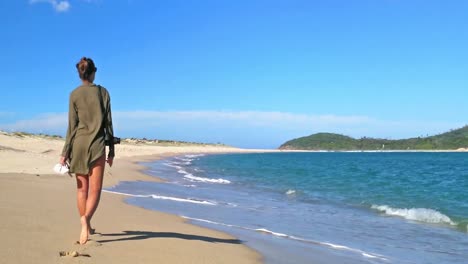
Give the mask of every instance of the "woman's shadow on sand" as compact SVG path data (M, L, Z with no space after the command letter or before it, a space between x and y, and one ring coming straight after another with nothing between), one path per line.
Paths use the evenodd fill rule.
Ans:
M172 232L162 232L140 231L124 231L121 233L111 233L107 234L101 233L100 235L103 237L119 237L114 239L106 239L96 241L102 243L115 242L120 241L124 241L141 240L155 238L176 238L190 240L197 240L214 243L242 244L243 242L237 239L224 239L212 237L195 235L178 233Z

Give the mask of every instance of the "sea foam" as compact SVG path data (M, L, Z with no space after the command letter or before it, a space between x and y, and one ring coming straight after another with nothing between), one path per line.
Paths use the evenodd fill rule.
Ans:
M174 163L165 163L163 164L169 167L172 167L178 169L182 169L182 167L177 165Z
M356 253L364 257L368 258L379 259L385 261L389 260L384 256L379 254L371 253L366 252L359 249L351 248L346 246L334 244L327 242L321 242L289 235L282 233L272 231L265 228L257 228L257 229L230 224L222 223L204 219L188 217L182 215L181 217L189 220L202 222L217 225L225 226L227 227L243 229L266 234L282 238L294 240L317 245L324 246L334 249L338 250L342 250Z
M205 154L189 154L185 155L185 157L190 158L194 158L201 157L205 156Z
M393 216L398 216L410 220L435 224L442 224L457 225L449 217L437 211L432 209L422 208L412 208L408 209L404 208L393 208L389 206L385 205L372 205L371 208L385 213L385 214Z
M232 183L228 180L223 179L221 178L217 179L213 179L200 177L194 176L192 174L188 174L183 177L193 181L200 182L214 183L223 184L229 184Z
M232 183L228 180L227 180L220 178L216 179L200 177L195 176L192 174L182 169L179 169L178 172L179 173L184 175L184 178L190 180L188 181L197 182L212 183L225 184L229 184Z
M141 195L131 194L106 190L103 190L103 192L111 193L121 195L133 197L144 198L150 198L162 200L168 200L172 201L190 203L208 205L217 205L217 203L212 201L199 200L191 198L182 198L166 196L156 195L157 194Z

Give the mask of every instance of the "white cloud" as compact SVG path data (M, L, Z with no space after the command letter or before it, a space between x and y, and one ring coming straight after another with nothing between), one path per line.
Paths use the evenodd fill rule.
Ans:
M68 1L62 1L58 2L54 2L53 5L56 11L60 12L64 12L68 10L70 7L70 5Z
M241 124L254 127L281 127L290 126L306 128L307 127L312 128L316 127L319 128L326 125L342 125L347 124L349 125L366 123L370 121L369 117L359 116L347 116L325 115L312 115L288 113L284 112L269 112L247 111L233 112L235 111L176 111L170 112L148 111L132 111L128 112L116 112L117 119L128 121L141 121L145 120L144 124L154 121L177 122L194 122L211 123L218 122L236 124Z
M39 133L46 133L50 132L57 133L57 131L67 130L67 113L49 113L47 114L42 114L34 117L30 119L19 120L15 122L8 124L0 124L0 129L11 131L21 131Z
M115 135L125 137L140 137L205 142L219 142L242 147L277 147L287 140L320 132L328 132L344 134L358 138L365 136L397 139L401 138L431 135L447 131L451 129L461 127L464 123L445 122L406 121L397 121L379 120L364 116L313 115L309 114L299 114L282 112L232 111L113 111ZM0 124L0 128L9 131L22 131L40 133L65 134L67 126L67 113L54 113L52 114L44 114L25 120L21 120L8 124Z
M30 0L30 3L33 4L41 2L48 3L58 12L65 12L69 10L71 6L69 1L65 0L61 1L53 0Z

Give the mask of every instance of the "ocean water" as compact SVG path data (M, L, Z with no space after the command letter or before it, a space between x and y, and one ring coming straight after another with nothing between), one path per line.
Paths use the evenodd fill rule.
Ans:
M266 263L468 263L468 153L341 153L335 152L305 153L284 153L201 155L187 155L146 163L148 173L166 179L167 183L137 182L124 182L106 191L128 196L125 202L149 209L164 211L185 217L195 224L231 233L263 255Z

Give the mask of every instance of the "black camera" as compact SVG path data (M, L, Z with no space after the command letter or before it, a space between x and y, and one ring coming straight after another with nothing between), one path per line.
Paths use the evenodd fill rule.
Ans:
M113 143L114 145L119 144L120 144L121 140L119 137L113 137ZM105 143L106 144L104 145L109 146L110 141L109 140L106 136Z

